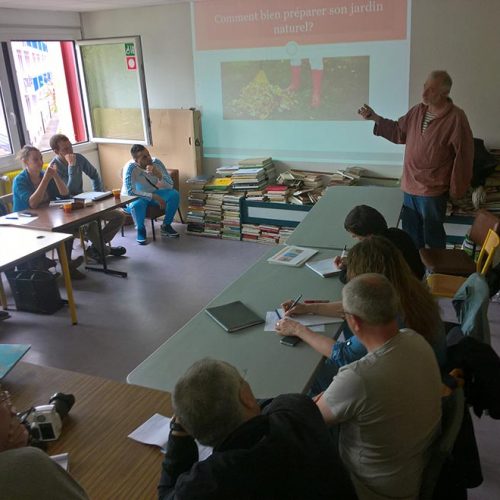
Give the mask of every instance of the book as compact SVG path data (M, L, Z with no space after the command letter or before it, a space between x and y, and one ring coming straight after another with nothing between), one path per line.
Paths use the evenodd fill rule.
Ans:
M19 361L27 352L31 346L30 344L0 344L0 379L4 378L9 372Z
M276 264L286 265L295 267L299 267L311 257L319 251L312 248L306 248L295 246L287 246L268 259L267 260L269 263Z
M335 275L341 272L343 270L337 266L334 262L334 258L327 258L329 259L324 259L316 261L308 262L307 261L306 266L324 278L327 278Z
M84 192L73 196L74 199L79 200L90 200L95 201L106 198L112 196L112 192L110 191L101 192L99 191L91 191L89 192Z
M260 317L240 301L235 301L224 305L206 308L205 312L223 328L230 333L241 330L245 328L259 324L264 323L264 319Z

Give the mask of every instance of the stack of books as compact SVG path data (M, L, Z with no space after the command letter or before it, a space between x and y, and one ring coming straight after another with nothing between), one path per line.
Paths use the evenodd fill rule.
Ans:
M279 233L279 239L278 243L280 244L284 244L292 233L294 229L294 228L285 227L281 227Z
M217 168L216 171L217 175L221 177L231 177L235 171L236 172L239 168L238 164L234 166L222 166Z
M261 166L256 168L241 168L234 172L231 178L233 183L233 190L260 190L264 188L267 184L266 176L265 171Z
M241 238L240 202L240 199L245 195L242 193L236 193L232 194L226 194L223 196L222 213L222 238L227 239L240 240Z
M204 209L204 220L205 226L203 236L220 237L222 224L222 206L224 194L217 192L208 192Z
M199 234L204 232L204 209L205 201L207 196L203 189L191 189L188 195L188 209L186 221L187 223L187 233Z
M225 177L221 177L219 178L214 178L208 182L204 186L204 190L209 191L227 191L231 188L232 182L231 178Z
M202 190L207 183L211 180L213 176L209 175L197 175L197 176L189 178L186 181L187 184L189 184L190 188L194 190Z
M250 201L268 201L268 198L266 193L265 190L250 190L246 192L246 199Z
M258 242L268 244L275 244L279 242L279 237L280 227L273 225L267 225L263 224L258 226L260 231L260 234L258 238Z
M247 241L257 241L259 237L260 233L260 230L258 225L252 224L242 224L241 227L242 240Z
M268 201L278 203L285 203L288 201L288 197L290 193L290 189L286 185L274 184L276 185L271 185L267 187L266 194Z
M289 202L293 204L302 205L314 204L318 201L322 194L322 190L306 189L300 189L302 190L297 190L293 192L289 197Z
M263 168L265 171L266 179L268 184L272 184L276 182L276 170L273 161L271 157L262 157L260 158L250 158L239 161L240 168Z

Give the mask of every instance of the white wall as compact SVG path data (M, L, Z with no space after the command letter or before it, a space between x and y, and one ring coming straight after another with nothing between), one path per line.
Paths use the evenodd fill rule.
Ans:
M428 73L434 69L448 69L454 81L452 96L456 104L466 111L475 136L483 138L489 147L500 147L500 121L497 116L500 105L500 31L498 24L500 17L500 0L413 0L410 81L410 105L419 102L423 83ZM196 106L195 100L190 12L188 3L109 11L81 14L84 38L140 34L142 39L149 101L152 108L186 107ZM399 175L399 170L392 168L378 170L386 174Z
M154 109L187 108L195 106L194 79L190 9L189 3L95 12L82 14L82 30L84 39L130 35L140 35L143 53L149 106Z

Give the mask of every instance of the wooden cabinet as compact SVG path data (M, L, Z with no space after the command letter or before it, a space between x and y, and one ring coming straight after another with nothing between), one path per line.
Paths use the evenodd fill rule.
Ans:
M187 196L189 188L186 183L187 179L202 173L202 149L201 126L201 115L198 110L188 109L169 109L159 110L151 109L150 114L152 129L153 145L148 147L151 155L160 159L168 169L179 169L181 202L180 208L184 217L187 211ZM130 145L112 144L99 144L98 146L102 177L107 189L121 186L121 174L123 166L130 158Z

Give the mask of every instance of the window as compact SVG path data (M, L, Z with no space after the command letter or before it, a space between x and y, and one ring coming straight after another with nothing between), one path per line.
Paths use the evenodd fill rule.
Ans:
M0 157L12 154L12 150L10 138L5 111L5 107L3 103L2 94L0 89Z

